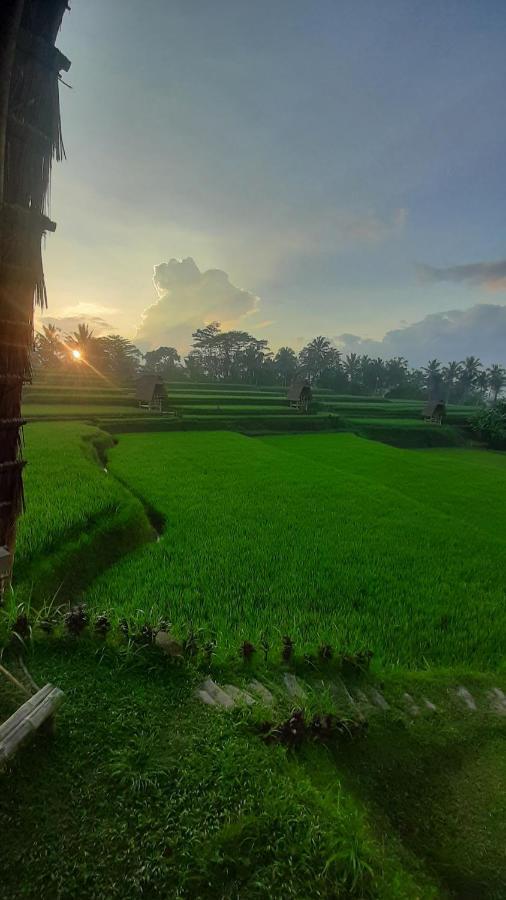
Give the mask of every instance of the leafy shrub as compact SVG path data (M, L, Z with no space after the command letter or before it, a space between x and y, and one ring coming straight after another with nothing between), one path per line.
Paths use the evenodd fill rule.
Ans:
M472 421L472 427L474 431L494 449L506 449L506 401L499 401L491 407L482 409Z

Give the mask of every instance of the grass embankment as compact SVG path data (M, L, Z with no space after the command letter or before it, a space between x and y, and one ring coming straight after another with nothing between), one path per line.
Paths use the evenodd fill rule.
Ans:
M470 667L489 668L503 663L506 632L504 568L506 537L499 524L506 501L506 468L489 465L487 453L443 451L440 474L437 451L430 453L435 465L425 468L425 455L406 453L375 444L380 461L369 475L370 443L345 436L300 438L306 454L284 451L298 446L296 437L263 442L228 433L122 436L118 447L110 452L110 471L137 492L165 517L167 526L159 543L148 545L103 574L86 595L91 607L115 616L165 618L184 634L191 625L216 635L221 652L228 653L246 639L257 642L263 633L275 641L281 632L291 635L301 651L323 642L348 650L368 646L384 666L455 665L465 660ZM328 463L328 452L339 452L340 440L351 449L338 467ZM497 527L491 526L491 510L495 510Z
M0 823L2 838L0 896L60 900L149 897L277 897L376 898L404 900L439 897L430 877L376 815L370 816L344 783L343 768L326 748L309 745L300 757L279 746L264 745L248 715L218 713L196 706L192 694L196 679L187 669L167 668L167 661L108 650L96 655L86 639L37 645L29 666L40 682L50 678L66 691L66 702L60 711L56 739L46 742L41 738L25 751L9 775L0 776Z
M141 503L131 493L106 474L98 463L97 452L113 445L112 439L103 432L83 424L50 423L52 425L32 424L25 429L26 453L28 460L25 477L25 491L28 498L26 512L20 520L16 556L16 592L18 600L25 602L32 597L37 606L48 601L57 593L59 602L74 596L94 579L101 570L145 541L152 539L153 532Z
M34 643L28 664L36 680L57 682L67 694L54 739L39 738L20 755L12 769L0 777L0 826L2 833L0 897L52 900L152 897L260 898L264 897L399 900L434 900L446 897L501 900L506 868L506 772L504 761L506 721L500 717L448 708L448 687L459 682L451 674L386 676L382 687L391 705L389 712L371 717L368 738L323 745L307 741L295 752L278 745L265 745L258 735L258 722L287 715L291 705L275 710L220 712L197 705L192 695L200 674L191 666L170 664L153 650L120 648L69 637ZM428 694L441 711L410 721L402 694L407 689L415 695ZM275 690L263 666L243 669L238 662L218 673L238 684L257 674ZM303 704L311 711L330 711L314 672L316 692ZM475 696L506 679L466 679Z

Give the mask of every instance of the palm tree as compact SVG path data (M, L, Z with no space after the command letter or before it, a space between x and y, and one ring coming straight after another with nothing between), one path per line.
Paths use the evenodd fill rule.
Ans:
M350 384L356 383L360 372L360 357L355 353L353 352L346 355L344 363L344 370Z
M332 347L331 343L328 338L319 335L310 342L300 351L299 358L300 367L306 374L311 382L317 381L326 366Z
M406 383L408 372L408 364L406 359L402 357L394 357L386 362L385 367L385 374L388 387L392 389L400 388Z
M476 386L480 393L482 401L485 396L489 387L489 378L488 374L486 370L483 370L478 373L476 380Z
M0 205L2 215L1 227L0 300L0 423L0 547L7 547L9 575L14 552L16 520L22 505L21 402L23 384L30 380L30 366L33 343L32 325L35 301L42 307L46 305L46 293L41 256L41 241L44 233L55 230L55 224L44 214L52 159L60 159L63 153L58 96L58 81L60 70L68 70L70 62L53 47L67 4L66 0L18 0L0 4ZM0 577L0 594L6 578Z
M427 366L422 368L425 376L425 382L428 392L428 396L432 399L439 399L437 395L440 389L441 381L441 363L437 359L433 359L428 362Z
M60 364L62 360L64 347L60 329L53 324L49 324L42 327L42 331L37 334L35 340L36 358L40 365L45 368L54 368Z
M501 366L497 364L493 364L488 370L488 379L490 388L492 391L494 404L496 403L499 395L502 390L506 385L506 370Z
M294 379L298 367L297 356L292 348L285 346L279 349L274 358L275 371L279 374L283 386L287 386Z
M459 382L463 397L467 397L471 393L472 388L476 386L478 377L481 367L481 362L476 356L467 356L462 365Z
M105 365L104 366L105 372L119 383L127 383L132 381L138 373L142 354L132 342L125 338L119 335L108 335L100 339L100 345Z
M77 325L77 330L71 333L66 335L66 340L67 344L70 348L79 350L83 356L88 356L90 348L94 340L93 332L86 323L81 323Z
M442 378L445 389L445 400L448 402L452 395L454 389L460 377L461 371L461 363L455 361L451 361L442 369Z

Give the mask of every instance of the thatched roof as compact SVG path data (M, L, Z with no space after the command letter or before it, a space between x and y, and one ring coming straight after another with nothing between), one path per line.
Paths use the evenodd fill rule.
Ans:
M431 417L437 415L441 416L445 414L446 409L446 405L444 401L436 401L432 400L427 402L426 406L424 408L422 413L423 417Z
M59 72L69 70L70 61L53 46L67 5L65 0L10 0L0 4L0 346L0 546L6 546L13 556L15 540L15 521L23 502L21 443L21 395L23 383L30 381L34 301L45 307L46 296L41 249L42 234L57 227L46 215L52 161L61 159L64 155L59 112Z
M308 382L302 381L298 381L291 385L288 391L287 398L290 401L298 401L305 397L311 400L312 394L311 388Z
M165 397L165 385L162 379L158 376L145 375L138 380L136 387L136 399L140 402L149 403L160 398Z

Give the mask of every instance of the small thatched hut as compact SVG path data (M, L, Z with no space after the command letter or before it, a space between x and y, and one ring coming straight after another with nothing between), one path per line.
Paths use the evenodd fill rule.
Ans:
M310 385L307 381L299 381L290 386L287 397L291 408L299 410L299 411L308 412L312 398L312 393Z
M159 376L153 375L144 375L138 380L136 388L136 398L140 408L160 412L162 411L162 404L166 397L165 385L163 381Z
M425 421L434 424L441 425L446 412L446 404L442 401L437 401L431 400L425 405L422 415Z

